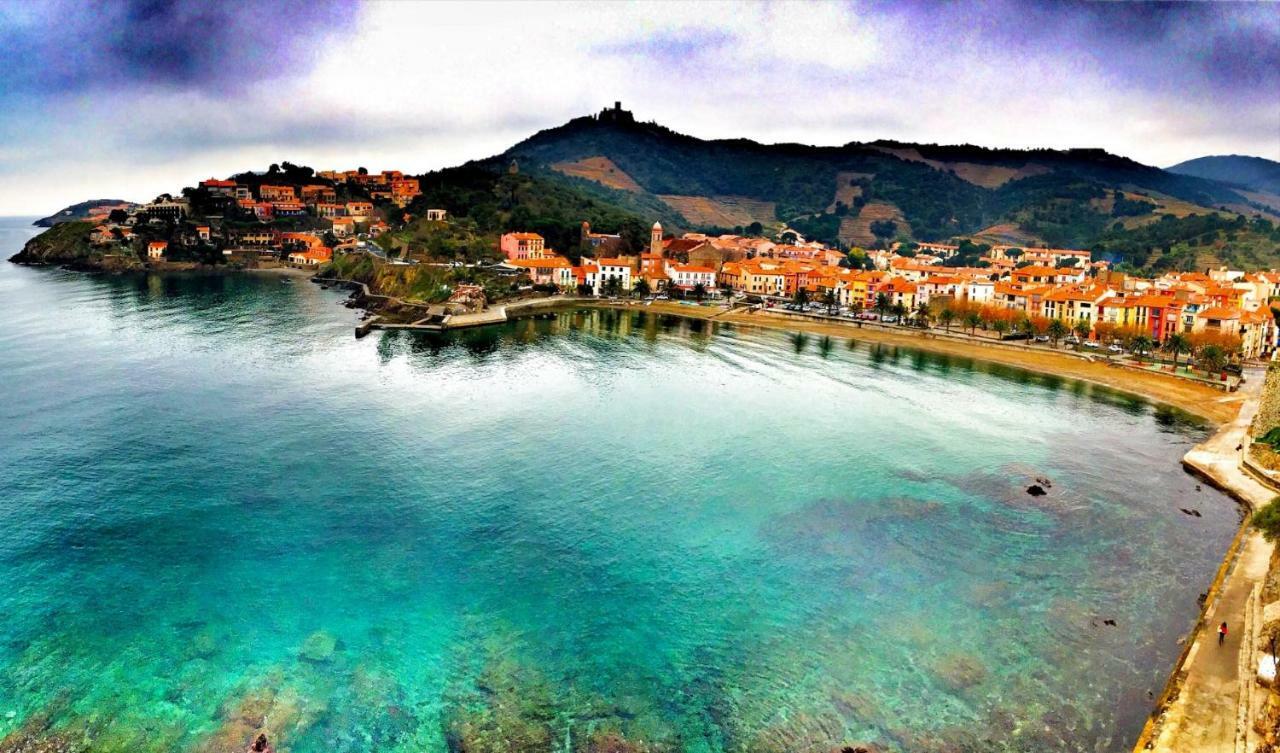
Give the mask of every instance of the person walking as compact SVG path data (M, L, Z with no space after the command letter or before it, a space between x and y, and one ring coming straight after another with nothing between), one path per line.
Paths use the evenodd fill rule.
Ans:
M1224 642L1228 631L1228 627L1227 622L1223 621L1218 629L1218 644L1221 646Z

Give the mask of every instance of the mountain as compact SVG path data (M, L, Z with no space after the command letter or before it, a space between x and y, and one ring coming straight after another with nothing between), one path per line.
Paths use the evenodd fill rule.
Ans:
M1280 162L1257 157L1239 155L1203 156L1166 168L1170 172L1213 180L1244 187L1256 191L1280 195Z
M50 216L35 221L32 225L42 227L52 227L57 224L85 219L90 216L91 210L102 208L125 208L135 206L132 202L116 199L98 199L78 203L65 208Z
M1163 216L1220 215L1225 219L1243 215L1280 219L1280 203L1221 181L1163 170L1097 149L1021 150L879 141L826 147L795 144L763 144L746 139L704 140L652 123L641 122L618 106L538 133L486 162L492 170L515 161L522 171L533 171L630 197L634 203L663 206L680 217L682 228L742 228L757 222L768 229L792 228L807 236L845 244L872 245L878 238L934 241L966 236L989 242L1087 247L1118 228L1132 229L1159 221Z

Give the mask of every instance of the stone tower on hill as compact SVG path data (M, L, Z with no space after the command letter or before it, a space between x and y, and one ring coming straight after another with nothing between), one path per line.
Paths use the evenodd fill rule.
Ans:
M650 253L661 256L663 252L663 243L662 245L663 234L662 227L659 222L655 222L652 227L651 234L650 249Z
M599 122L621 124L633 124L635 121L632 111L622 110L620 101L616 101L612 109L607 108L601 111L597 118Z

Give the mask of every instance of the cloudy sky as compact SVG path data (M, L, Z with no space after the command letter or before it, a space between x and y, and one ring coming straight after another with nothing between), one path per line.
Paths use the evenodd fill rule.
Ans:
M0 214L44 214L85 198L149 199L157 193L285 159L318 167L425 170L494 154L533 132L620 100L638 116L693 135L831 144L875 138L1020 147L1098 146L1158 166L1205 154L1244 153L1280 160L1280 6L1231 3L906 2L697 4L600 2L590 3L236 2L0 1Z

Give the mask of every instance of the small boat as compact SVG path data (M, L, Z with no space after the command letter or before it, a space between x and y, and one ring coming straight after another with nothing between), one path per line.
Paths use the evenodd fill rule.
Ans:
M281 278L280 282L283 284L292 284L293 280L290 278L285 277L287 278Z

